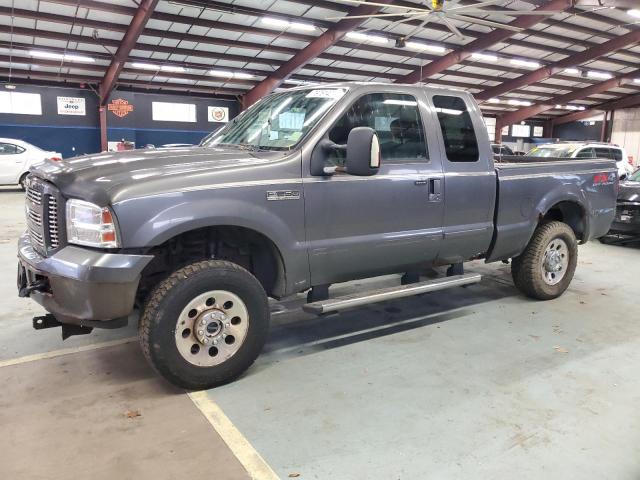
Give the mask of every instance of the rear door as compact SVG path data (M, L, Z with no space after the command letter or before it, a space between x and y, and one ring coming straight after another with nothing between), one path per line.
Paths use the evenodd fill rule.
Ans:
M0 142L0 184L17 184L20 174L23 173L27 159L27 154L25 149L15 144L7 142Z
M309 244L310 271L313 285L339 282L355 278L402 271L417 264L436 259L442 237L442 201L443 177L438 155L429 149L433 136L423 119L426 98L420 91L414 95L381 92L364 94L355 99L329 129L325 137L340 145L346 145L350 130L363 126L374 128L378 134L381 148L381 164L378 174L368 177L359 177L341 173L328 177L315 177L308 174L304 181L307 237ZM339 165L344 162L344 151L334 151L329 158L330 162Z
M445 173L444 198L444 223L443 228L444 238L439 257L443 262L454 263L469 259L488 250L493 234L493 220L496 198L496 176L487 132L479 109L469 96L432 93L429 98L432 103L433 123L437 130L442 151L443 169Z

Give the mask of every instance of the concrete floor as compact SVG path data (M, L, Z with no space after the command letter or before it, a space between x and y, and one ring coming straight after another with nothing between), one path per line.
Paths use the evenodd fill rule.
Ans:
M473 263L468 270L483 273L484 281L479 285L376 305L318 319L300 312L301 297L275 306L270 341L254 367L238 381L207 393L282 479L297 474L303 479L499 479L640 479L640 384L637 369L640 359L640 325L637 321L637 290L640 279L640 250L592 243L582 247L575 280L566 295L552 302L533 302L521 296L511 284L508 266ZM168 386L145 365L135 342L0 369L0 478L74 478L86 472L101 478L213 478L224 479L247 478L246 472L184 393ZM102 331L61 342L58 331L32 332L29 320L40 308L15 296L15 241L24 224L21 193L0 191L0 293L0 361L69 347L93 345L133 337L135 326L119 331ZM337 294L398 281L396 277L343 285L331 290ZM140 411L141 417L127 418L125 412Z

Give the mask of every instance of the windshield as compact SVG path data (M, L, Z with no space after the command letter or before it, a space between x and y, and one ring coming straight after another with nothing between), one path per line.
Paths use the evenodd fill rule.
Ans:
M640 168L638 169L630 175L629 174L628 180L631 181L636 182L640 182Z
M571 157L572 153L577 149L573 146L559 147L546 147L542 146L540 147L535 147L527 153L528 156L539 157L551 157L564 158Z
M287 150L293 148L319 121L328 110L346 93L346 89L338 88L320 88L312 90L297 90L278 93L267 97L259 102L232 121L217 133L204 139L201 146L231 145L273 150Z

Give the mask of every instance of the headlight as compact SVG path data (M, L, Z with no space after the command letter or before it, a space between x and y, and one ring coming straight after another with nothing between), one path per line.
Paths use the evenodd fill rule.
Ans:
M115 220L109 208L105 207L104 208L85 201L70 199L66 205L66 220L67 238L70 243L101 248L117 248L119 245Z

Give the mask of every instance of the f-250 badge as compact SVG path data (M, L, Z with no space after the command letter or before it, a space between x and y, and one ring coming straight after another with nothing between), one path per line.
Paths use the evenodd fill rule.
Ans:
M268 201L294 200L300 200L300 191L294 190L279 190L277 191L267 191L266 196Z

